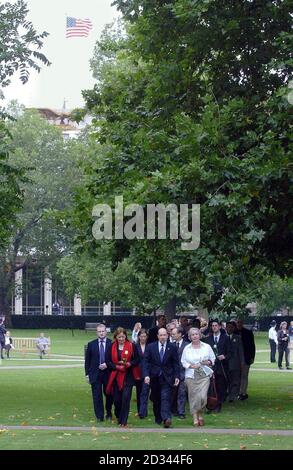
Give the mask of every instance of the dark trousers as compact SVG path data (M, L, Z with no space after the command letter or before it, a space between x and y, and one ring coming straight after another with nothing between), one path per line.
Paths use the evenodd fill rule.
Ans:
M102 371L99 375L97 381L91 384L92 389L92 393L94 408L96 418L99 419L104 418L104 412L103 393L105 396L105 401L106 415L111 417L111 410L113 402L113 395L106 395L106 388L108 381L109 374Z
M230 370L228 374L229 383L228 392L228 399L230 400L234 400L238 397L240 388L241 375L241 371L240 368L238 369Z
M147 409L148 405L149 391L150 386L146 384L145 385L144 380L137 380L136 382L136 386L137 406L137 411L139 415L140 416L144 418L148 415Z
M227 394L228 385L227 380L224 375L220 374L215 374L215 380L216 388L218 399L218 404L221 405L225 401Z
M184 380L180 381L178 386L173 388L172 393L172 404L171 408L172 414L185 415L185 408L187 396L186 386Z
M1 359L4 359L3 352L3 351L5 348L5 342L3 341L2 343L2 340L0 344L1 354Z
M166 381L163 376L155 377L151 378L151 393L153 404L153 410L156 422L159 423L167 419L171 419L171 409L172 391L172 387Z
M116 381L114 384L114 397L115 415L118 421L118 424L127 424L130 408L130 404L133 384L125 384L122 390L119 390Z
M270 350L270 362L272 363L276 362L276 350L277 346L275 341L270 339L269 338Z
M282 367L282 364L284 352L285 352L285 357L286 367L290 367L289 358L290 351L288 347L286 348L280 348L279 346L278 351L278 367Z
M9 358L11 348L12 348L10 344L6 345L5 347L7 358Z

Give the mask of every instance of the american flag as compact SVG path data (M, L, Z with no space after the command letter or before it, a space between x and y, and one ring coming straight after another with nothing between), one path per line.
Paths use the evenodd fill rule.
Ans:
M85 19L78 19L71 17L67 17L66 26L66 38L75 37L86 37L90 34L89 33L93 26L91 20L87 18Z

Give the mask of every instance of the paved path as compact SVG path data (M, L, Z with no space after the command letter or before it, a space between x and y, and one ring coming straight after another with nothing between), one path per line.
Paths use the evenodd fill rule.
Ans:
M69 368L78 368L83 367L83 364L71 364L69 365L45 365L39 366L35 365L29 366L8 366L0 367L0 370L4 371L5 370L14 370L19 369L17 370L30 369L49 369L64 368L62 369Z
M160 428L129 428L109 427L79 427L67 426L69 427L61 426L8 426L0 425L0 430L26 430L49 431L62 431L66 432L70 431L81 432L91 432L98 433L96 432L107 433L155 433L185 433L227 434L250 435L270 435L293 436L293 430L274 430L252 429L237 429L232 428L228 429L216 428L208 428L204 427L198 428L174 428L170 429Z

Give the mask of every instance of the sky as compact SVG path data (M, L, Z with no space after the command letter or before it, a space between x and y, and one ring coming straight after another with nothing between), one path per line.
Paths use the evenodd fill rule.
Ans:
M13 78L11 85L3 90L5 97L5 104L12 99L16 99L27 107L49 107L55 109L61 109L66 99L66 109L72 109L83 105L81 90L92 88L95 82L91 74L89 62L92 57L95 44L106 24L110 23L119 16L116 8L111 6L112 0L27 0L29 11L28 18L33 24L38 33L45 31L51 34L44 41L42 51L53 65L48 67L43 65L40 74L31 71L29 82L23 86L15 74ZM93 28L90 32L88 37L76 38L66 38L66 15L81 19L90 18L93 24ZM15 0L8 0L13 4ZM5 0L0 0L3 4Z

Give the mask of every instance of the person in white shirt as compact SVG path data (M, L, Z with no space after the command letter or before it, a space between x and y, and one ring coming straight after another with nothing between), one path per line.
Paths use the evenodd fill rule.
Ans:
M41 360L46 353L50 345L50 343L49 339L45 337L44 333L40 333L40 337L37 339L36 344L36 345L39 350L40 354L40 358Z
M134 326L134 328L132 332L132 342L136 344L138 341L138 334L140 331L142 327L141 323L139 322L137 322Z
M276 321L274 320L271 322L271 326L269 330L268 334L270 349L270 362L272 363L276 362L276 351L278 343L277 336L276 325Z
M203 412L207 402L207 398L210 382L210 378L213 373L211 366L213 366L216 358L211 346L200 341L201 337L201 331L197 328L190 328L188 335L191 343L184 348L181 359L181 363L185 369L185 381L187 388L190 411L193 416L193 422L194 426L204 426Z
M13 341L11 337L11 335L9 331L7 331L5 335L5 347L7 358L8 360L10 356L10 351L13 347Z

